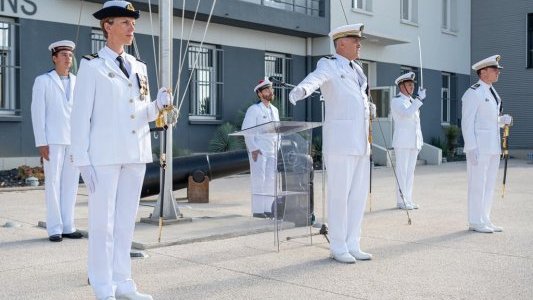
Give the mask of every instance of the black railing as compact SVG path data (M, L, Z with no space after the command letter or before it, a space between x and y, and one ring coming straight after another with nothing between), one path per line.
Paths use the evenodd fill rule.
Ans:
M239 0L241 1L253 3L261 5L280 9L304 14L312 16L323 17L324 15L324 4L325 0Z

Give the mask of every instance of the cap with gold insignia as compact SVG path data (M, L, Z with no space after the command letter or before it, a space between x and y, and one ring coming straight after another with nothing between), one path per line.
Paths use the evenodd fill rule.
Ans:
M472 69L476 71L480 70L487 67L496 67L499 69L503 69L503 67L499 65L499 60L500 62L501 56L499 55L493 55L478 62L472 65Z
M402 83L402 82L409 81L415 81L415 73L413 72L408 72L404 74L395 79L395 84L398 85Z
M73 51L75 48L75 43L69 40L62 40L53 43L49 45L48 49L52 52L52 56L53 55L60 51L65 50Z
M256 86L255 85L254 92L258 93L257 92L268 86L272 87L272 82L267 78L260 80Z
M108 17L132 17L138 19L140 15L139 10L136 10L130 2L121 0L112 0L104 3L103 8L93 14L94 18L101 20Z
M336 28L332 30L329 34L333 41L334 40L345 37L356 37L365 38L362 34L364 27L365 26L361 23L357 23L357 24L344 25Z

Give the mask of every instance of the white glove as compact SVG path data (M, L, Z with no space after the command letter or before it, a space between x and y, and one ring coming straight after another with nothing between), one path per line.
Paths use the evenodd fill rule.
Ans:
M513 119L509 114L505 114L500 117L500 122L504 124L505 125L510 125L512 122Z
M374 103L370 102L369 103L370 117L371 119L375 119L377 116L376 105Z
M167 89L163 87L159 89L156 100L156 106L157 104L159 110L163 109L166 106L171 105L171 104L173 101L171 93L169 93Z
M97 182L96 175L95 171L92 165L88 165L84 166L80 166L79 169L83 180L90 194L94 193L95 189L95 186Z
M296 105L296 102L301 99L305 97L305 91L302 87L296 86L291 91L289 95L289 101L294 105Z
M426 98L426 89L425 89L419 87L417 98L422 101L423 100Z
M470 161L472 165L476 166L478 163L479 152L478 148L474 148L476 149L471 150L466 153L467 161Z

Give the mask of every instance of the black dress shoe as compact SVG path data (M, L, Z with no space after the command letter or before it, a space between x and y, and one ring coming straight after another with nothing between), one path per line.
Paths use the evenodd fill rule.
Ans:
M268 216L263 213L253 213L253 217L256 218L268 218L266 217Z
M81 232L77 231L74 232L65 234L64 232L62 236L65 238L74 239L80 239L84 236L83 235Z
M61 242L62 240L62 236L58 234L50 236L49 235L49 240L52 242Z

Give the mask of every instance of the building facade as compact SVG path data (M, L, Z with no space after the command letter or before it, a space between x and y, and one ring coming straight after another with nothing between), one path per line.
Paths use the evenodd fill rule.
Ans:
M216 128L225 122L238 122L239 113L257 100L253 88L259 79L270 76L289 82L303 77L310 71L306 38L328 35L329 29L329 0L307 0L300 3L282 3L272 0L217 0L208 27L207 22L214 1L186 1L184 8L182 1L175 0L173 33L175 89L179 92L176 100L182 103L179 122L174 131L174 144L179 149L186 149L191 152L205 152ZM38 161L32 129L30 110L32 87L35 77L53 68L48 47L51 42L62 39L71 39L78 45L75 52L78 63L83 55L96 52L104 43L102 32L96 19L91 14L101 8L103 0L49 0L45 1L29 0L2 1L0 8L0 39L2 56L0 103L0 169L12 168L22 164L38 165ZM149 72L152 93L157 93L157 64L153 45L157 45L157 33L159 29L156 0L131 1L136 8L141 10L141 18L137 21L135 45L127 50L147 63ZM276 92L282 117L289 119L306 119L306 107L294 109L288 102L288 91L278 88ZM157 147L158 141L152 144Z
M362 62L369 79L373 99L378 105L379 122L374 123L374 141L383 146L391 145L392 129L389 101L397 93L393 80L403 72L415 71L418 83L428 89L426 101L421 110L422 128L426 144L437 138L443 139L446 126L460 123L460 98L473 80L470 70L471 62L494 53L490 41L478 37L487 32L504 34L504 29L490 22L488 16L498 10L498 4L479 6L479 0L374 0L217 0L206 31L213 0L199 2L174 0L174 75L177 102L181 103L180 118L174 132L175 147L193 152L206 152L209 142L218 126L226 122L238 124L244 110L257 99L252 89L260 78L271 76L289 83L296 84L315 68L318 59L335 51L327 34L332 28L349 23L364 23L366 39L363 43ZM0 103L0 169L10 168L23 163L37 164L30 114L31 92L34 78L53 67L47 47L54 40L71 39L77 43L76 58L78 63L82 55L96 52L103 44L102 32L92 14L102 6L103 0L46 0L15 0L6 2L0 8L0 49L2 56ZM147 62L153 94L157 91L157 64L153 45L157 45L158 20L156 0L131 1L142 13L136 27L136 44L127 51ZM321 106L318 100L306 101L294 107L288 102L288 91L277 87L276 94L281 117L288 120L321 121ZM516 147L531 147L531 141L527 141L527 122L522 123L523 106L518 110L519 101L505 106L516 117L513 132L520 136L520 142L510 144ZM523 37L533 31L525 25L531 16L526 11L532 6L525 0L512 5L515 13L523 15L513 32L523 32ZM528 95L525 80L522 90L512 90L504 73L497 87L503 98L521 96L524 102ZM513 65L511 47L506 43L507 48L499 47L507 72ZM516 46L518 53L523 48L528 50L520 58L533 53L531 39L525 39L522 46ZM531 70L524 64L520 72Z
M492 0L472 0L472 38L471 42L472 48L471 61L475 62L495 54L500 54L503 67L498 82L494 84L502 100L503 112L513 116L513 125L511 129L509 140L510 154L519 157L526 158L528 153L533 152L533 90L531 86L533 82L533 2L525 0L510 1L505 3L505 9L502 9L500 1ZM477 75L472 73L472 82L477 81Z
M403 73L413 71L417 76L417 88L421 85L427 89L427 96L421 109L421 123L425 144L439 139L444 142L444 133L447 126L460 124L460 97L470 83L470 1L450 0L401 0L393 1L373 0L331 1L331 16L332 28L348 23L365 23L365 36L362 47L362 59L368 76L374 102L377 104L379 121L373 124L374 141L379 145L390 147L392 136L392 120L390 114L390 98L398 92L393 80ZM320 39L322 47L317 47L318 55L332 51L330 42Z

